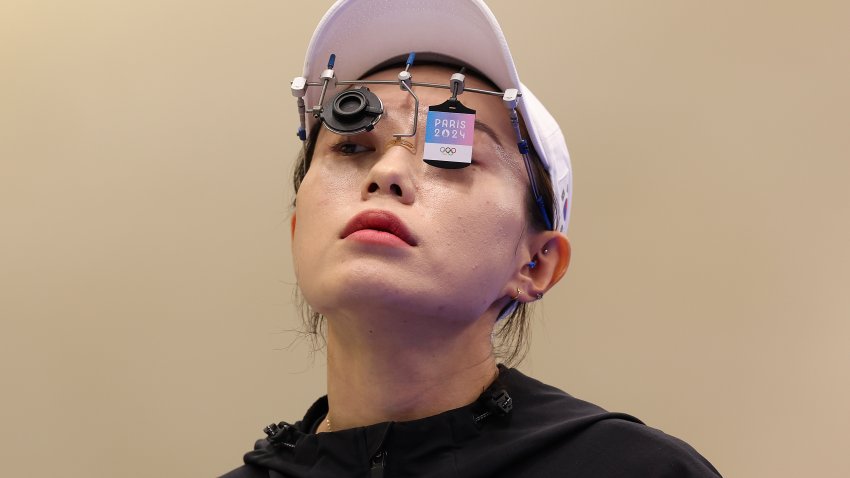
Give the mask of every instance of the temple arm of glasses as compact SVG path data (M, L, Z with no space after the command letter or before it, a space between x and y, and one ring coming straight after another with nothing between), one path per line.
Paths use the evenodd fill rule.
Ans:
M523 138L519 123L519 119L516 110L514 101L509 110L509 116L516 138L519 151L523 159L529 179L533 197L540 211L549 230L553 230L553 225L548 213L542 196L539 190L537 179L532 166L532 161L530 157L530 148L528 142Z

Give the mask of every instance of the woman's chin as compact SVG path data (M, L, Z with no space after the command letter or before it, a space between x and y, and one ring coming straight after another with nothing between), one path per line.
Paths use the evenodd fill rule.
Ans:
M316 310L329 315L336 311L347 315L354 313L378 314L383 311L398 313L411 309L420 309L428 303L435 300L428 300L428 293L418 291L399 283L394 283L383 280L367 280L349 281L339 280L328 287L324 287L312 292L303 291L305 297L310 305Z
M429 271L408 269L384 262L368 260L359 260L345 263L339 263L334 267L325 268L321 274L312 276L299 275L298 280L303 296L314 310L327 316L360 315L372 316L383 315L390 317L438 317L442 319L466 321L474 319L485 313L492 304L483 293L475 294L477 300L471 302L470 289L484 291L495 286L489 283L477 284L468 288L445 287L447 283L455 283L464 281L437 280L438 275Z

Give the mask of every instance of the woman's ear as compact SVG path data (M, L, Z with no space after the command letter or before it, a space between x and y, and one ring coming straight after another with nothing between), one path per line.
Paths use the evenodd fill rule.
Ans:
M556 263L554 267L554 271L547 289L552 287L562 279L568 269L571 258L571 244L566 236L561 233L556 233L556 236L551 239L547 244L548 248L543 250L555 251L557 252Z
M293 212L291 218L291 239L294 240L294 237L296 225L297 219L296 221L296 216L295 212Z
M525 302L531 302L539 299L563 278L569 266L571 257L571 246L568 238L560 232L550 231L545 231L531 241L529 252L530 260L522 266L517 277L519 284L518 288L521 292L516 295L518 300Z

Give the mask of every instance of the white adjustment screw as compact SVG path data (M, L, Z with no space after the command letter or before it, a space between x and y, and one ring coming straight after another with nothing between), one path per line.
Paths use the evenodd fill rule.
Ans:
M511 88L504 91L503 100L507 109L512 110L517 107L518 90L514 88Z
M291 92L294 97L301 97L305 96L306 92L306 87L307 79L303 77L297 77L292 80L291 85Z

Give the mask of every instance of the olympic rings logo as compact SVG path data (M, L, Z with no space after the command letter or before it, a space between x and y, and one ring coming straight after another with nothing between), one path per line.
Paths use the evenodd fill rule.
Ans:
M440 147L440 152L446 155L451 156L457 152L456 148L452 147Z

